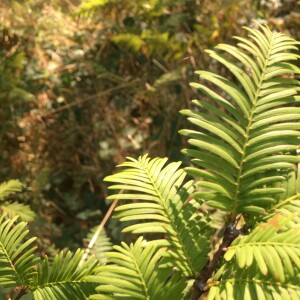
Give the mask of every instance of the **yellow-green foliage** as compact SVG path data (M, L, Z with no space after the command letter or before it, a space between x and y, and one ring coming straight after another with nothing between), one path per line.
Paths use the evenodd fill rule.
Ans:
M85 261L82 251L78 250L75 254L60 252L50 264L47 257L36 267L32 247L33 239L21 244L26 233L23 222L13 226L15 219L6 219L4 214L0 220L1 256L0 284L11 286L18 285L21 289L17 299L28 293L32 293L35 299L118 299L142 299L146 300L169 299L190 299L195 300L204 294L209 300L220 299L300 299L300 227L299 222L300 208L298 152L300 136L299 82L294 75L300 73L295 61L299 59L297 47L299 43L284 34L274 32L258 23L258 29L246 28L249 34L248 38L235 37L239 42L237 46L221 44L208 52L211 57L230 70L233 78L226 78L209 71L198 71L200 82L190 84L200 92L200 100L193 100L194 108L181 111L193 125L191 129L179 131L188 138L189 147L182 152L192 158L192 167L181 168L181 162L168 162L167 158L149 158L147 154L136 159L129 158L119 166L121 171L104 179L113 184L108 188L114 191L107 200L119 200L120 204L115 211L115 217L126 223L124 231L142 235L133 243L114 246L114 251L105 252L107 263L100 262L93 256ZM215 230L217 223L221 227Z

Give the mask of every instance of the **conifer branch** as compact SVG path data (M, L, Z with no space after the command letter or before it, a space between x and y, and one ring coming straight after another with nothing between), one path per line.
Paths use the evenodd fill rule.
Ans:
M235 239L239 236L240 232L232 223L229 223L225 225L224 235L223 236L223 240L220 246L213 256L212 260L207 263L199 277L195 280L193 292L191 300L198 300L201 295L207 290L207 283L208 279L210 279L218 267L221 259L224 255L227 249Z

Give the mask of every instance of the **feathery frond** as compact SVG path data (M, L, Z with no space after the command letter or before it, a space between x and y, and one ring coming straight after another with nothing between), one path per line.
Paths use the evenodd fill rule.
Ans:
M88 275L93 274L98 262L95 258L91 257L86 261L80 264L84 251L82 250L78 250L73 254L70 252L65 253L62 251L55 256L51 264L50 264L47 255L44 259L38 266L38 271L31 288L35 300L52 300L56 299L58 300L81 299L83 300L95 292L96 284L87 280Z
M257 299L261 300L282 299L299 299L300 295L300 280L299 275L295 276L292 281L287 282L283 284L279 284L269 276L265 276L259 273L257 275L257 269L254 267L246 269L238 269L233 277L225 273L220 280L212 280L209 284L210 288L208 293L207 300L232 299Z
M156 158L152 160L145 155L137 160L128 157L128 161L118 166L124 168L122 171L111 176L106 177L104 181L116 182L120 184L110 186L109 189L126 190L128 193L110 195L107 199L112 200L116 199L133 201L134 200L139 200L139 203L132 203L120 206L115 209L115 217L119 217L121 221L140 220L146 220L146 222L127 227L124 231L131 231L134 233L166 233L172 230L174 220L176 216L172 214L172 208L180 211L192 188L192 180L182 186L186 175L183 169L179 169L181 162L172 163L164 168L168 158ZM173 207L170 206L172 201Z
M8 196L15 193L23 191L22 190L23 184L18 180L13 179L6 182L1 183L0 186L0 200L2 200L6 198Z
M209 219L201 214L196 214L198 208L191 202L185 203L193 190L193 181L184 182L186 175L183 169L179 169L180 163L176 162L171 163L166 166L167 158L156 158L152 160L145 155L137 160L130 158L124 163L119 166L124 168L121 172L105 178L106 181L115 182L120 184L110 186L109 189L116 189L125 190L124 194L115 194L108 197L111 201L115 199L134 201L133 203L125 204L121 205L115 209L115 217L119 217L121 221L136 220L143 220L144 222L126 227L124 231L130 231L134 233L164 233L168 235L168 240L159 240L155 242L168 247L165 256L170 258L172 265L178 270L182 271L186 276L190 276L201 270L208 260L210 238L213 234L209 226ZM166 260L167 266L170 260Z
M128 245L122 242L122 246L114 246L116 252L111 252L107 254L110 262L115 265L100 266L97 276L91 276L93 281L97 280L97 282L101 284L97 289L98 294L89 298L95 300L129 299L133 300L138 299L152 300L161 299L176 299L181 300L183 291L186 285L185 280L181 279L178 273L172 273L172 269L160 268L161 258L161 254L164 250L163 248L157 249L156 245L152 243L144 246L145 242L141 236L135 243Z
M6 219L7 215L3 213L0 217L0 286L10 287L15 286L25 287L29 285L32 277L36 272L35 263L39 260L35 257L34 252L37 247L32 245L36 238L32 238L26 241L25 238L28 233L25 222L16 223L17 217L10 219Z
M23 185L19 180L15 180L13 179L6 182L1 183L0 186L0 206L1 210L5 213L11 218L18 216L24 221L31 221L34 219L35 215L34 213L28 205L25 205L21 203L4 201L6 197L10 196L12 194L22 191Z
M224 258L224 263L214 276L208 283L209 290L207 299L211 300L218 299L298 299L300 295L300 279L299 275L300 267L300 227L295 225L291 221L295 215L284 216L279 213L268 220L268 222L259 224L248 236L237 238L226 251Z
M232 261L234 256L236 260L236 267L241 269L248 268L253 264L256 264L260 272L264 275L268 275L274 280L283 284L288 280L292 279L300 270L300 226L294 226L290 227L290 220L294 217L291 213L289 217L277 214L264 223L260 224L247 236L236 239L228 249L224 257L228 261Z
M300 194L300 165L296 164L293 169L288 172L285 176L285 180L278 185L283 188L284 188L285 192L279 196L279 203L285 200L298 194Z
M277 213L281 213L283 215L289 216L291 213L294 216L291 222L293 222L295 226L300 224L300 194L297 194L281 202L275 206L270 210L268 215L263 219L269 218L277 214Z
M274 187L274 183L280 183L286 179L279 171L287 171L294 168L294 164L299 162L300 158L294 152L299 148L300 128L300 108L296 106L300 99L298 95L299 89L299 81L287 77L295 73L300 74L300 69L293 63L300 56L290 51L297 51L298 42L287 36L280 33L273 32L266 26L260 26L260 29L245 28L249 31L249 39L235 37L239 42L237 47L223 44L218 45L214 51L207 51L210 56L228 68L235 78L237 82L232 82L222 76L206 71L198 71L200 78L214 85L213 89L199 83L192 83L191 86L197 89L206 96L200 101L194 99L195 109L181 111L191 123L195 125L196 130L180 130L182 134L189 137L189 143L193 148L184 150L185 154L192 157L196 167L186 168L187 172L200 178L196 185L202 187L197 196L211 206L231 212L232 221L240 212L246 216L250 215L265 214L267 209L276 203L276 197L285 191L280 187ZM217 109L220 104L225 110Z
M4 202L2 206L1 204L1 210L5 213L11 218L18 216L24 221L29 222L34 220L35 216L35 214L28 205L25 205L21 203L15 202L10 203L8 202Z

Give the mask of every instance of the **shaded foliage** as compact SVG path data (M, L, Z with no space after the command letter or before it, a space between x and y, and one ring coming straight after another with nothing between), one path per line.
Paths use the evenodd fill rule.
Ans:
M208 70L223 75L229 75L228 71L203 55L204 50L220 41L232 43L231 35L239 35L242 25L249 24L250 19L259 17L268 20L272 27L292 33L297 39L297 12L296 1L206 1L202 0L128 1L111 0L63 1L58 0L48 1L30 0L21 2L5 0L0 2L0 60L1 64L0 93L1 178L3 182L9 178L20 178L25 184L27 194L20 199L23 205L29 204L39 213L35 225L44 228L37 233L43 241L39 245L40 251L48 253L53 240L58 247L66 245L72 248L79 246L89 227L95 225L106 210L105 198L107 191L102 179L113 171L114 164L123 162L123 156L135 156L148 151L153 156L168 156L173 160L183 159L179 152L182 142L176 131L184 126L185 121L177 112L184 107L190 107L189 100L196 96L196 90L187 89L187 83L195 79L194 71L198 69ZM114 238L119 240L121 233L113 227Z

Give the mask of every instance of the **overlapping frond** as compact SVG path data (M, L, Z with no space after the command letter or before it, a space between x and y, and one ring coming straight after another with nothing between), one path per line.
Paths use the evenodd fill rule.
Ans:
M253 264L255 264L263 275L268 275L274 280L282 284L293 279L300 270L300 226L291 226L290 221L294 218L293 213L288 217L280 214L276 214L265 223L259 224L249 235L242 238L236 239L228 249L224 257L228 261L232 262L235 257L235 263L236 267L241 269L248 268Z
M300 268L300 226L295 226L293 219L298 216L290 212L284 215L279 212L269 218L267 222L261 223L248 235L239 237L226 249L222 266L208 283L209 290L207 299L277 299L298 299L300 295L300 278L299 274Z
M168 241L164 240L159 240L155 242L169 247L165 254L166 258L166 266L170 264L188 276L200 271L206 263L208 259L207 255L210 251L209 242L213 233L208 224L209 220L205 216L196 213L197 209L192 202L187 200L193 190L193 181L184 182L186 175L183 169L179 169L180 163L174 162L166 165L167 158L156 158L152 160L145 155L137 160L131 158L119 166L125 168L120 172L108 177L104 180L119 183L108 188L112 189L123 190L122 194L115 194L108 197L108 199L118 199L131 201L132 203L119 205L116 209L116 216L122 221L143 220L143 222L126 227L124 231L130 231L134 233L163 233L168 235Z
M192 188L193 182L191 181L183 185L186 174L183 169L179 169L181 163L177 161L166 166L167 158L159 158L151 159L145 155L137 160L130 158L118 167L124 168L122 171L111 176L106 177L104 181L114 182L119 183L108 188L111 189L124 190L124 193L111 195L106 199L111 200L117 199L133 201L136 200L140 201L120 206L115 209L115 217L119 217L121 221L146 220L146 222L133 225L126 228L125 231L130 231L134 233L165 233L172 230L172 224L176 216L172 214L172 210L176 209L179 213Z
M165 258L162 267L173 267L174 270L182 272L184 276L189 277L199 274L208 261L208 255L211 250L210 246L213 233L213 229L211 228L210 219L203 214L199 214L192 204L194 203L188 203L177 216L173 231L168 232L168 237L166 245L168 249L162 254Z
M285 176L285 180L279 184L280 187L284 188L285 192L279 196L278 206L282 202L289 198L294 196L298 194L300 194L300 164L296 164L294 168L295 169L290 170Z
M295 226L300 224L300 194L297 194L285 200L274 206L268 211L268 215L263 219L267 219L279 213L283 215L289 216L289 215L293 214L293 218L291 222L293 222Z
M10 203L8 202L4 202L2 206L1 204L1 210L6 213L11 218L17 216L18 216L24 221L28 222L33 221L35 217L35 213L33 212L29 206L21 203L15 202Z
M7 286L5 287L14 286L26 287L31 281L32 276L36 273L35 263L38 261L34 254L37 247L32 245L36 238L32 238L27 240L25 238L28 232L25 222L16 223L17 217L8 220L6 214L2 214L0 217L0 286Z
M81 261L84 251L82 250L77 250L74 254L70 252L65 253L63 251L56 255L50 264L47 256L38 266L38 272L31 287L33 294L35 300L54 300L87 299L87 297L95 292L96 284L87 280L88 275L93 274L98 262L95 258L91 257L86 261L81 263Z
M208 71L201 71L197 72L202 80L207 82L214 87L212 89L200 83L190 84L205 96L202 100L194 100L195 109L181 111L195 127L195 130L182 130L181 133L189 137L189 144L194 147L183 150L192 160L196 167L186 168L187 172L200 178L196 185L201 187L197 197L206 201L210 206L231 212L233 219L239 212L245 215L264 214L266 209L276 204L276 195L284 192L283 187L274 187L274 183L278 183L286 179L279 171L286 171L294 168L294 164L300 160L295 151L299 148L300 128L300 107L296 107L300 99L298 95L299 89L299 81L288 77L295 73L299 74L300 70L294 63L300 56L290 51L297 51L298 42L287 36L280 33L273 32L266 26L260 26L260 29L245 28L249 31L249 39L235 37L239 42L237 47L223 44L218 45L214 51L208 51L209 55L229 69L236 79L234 82ZM223 106L222 110L216 107Z
M300 299L300 280L299 275L295 276L294 280L286 283L280 284L271 277L265 276L257 273L257 269L253 267L248 269L238 269L234 276L225 274L220 280L212 280L210 283L210 289L208 293L207 300L215 300L224 299L228 300L235 299L257 299L262 300L283 299L285 300Z
M22 190L23 184L18 180L13 179L6 182L1 183L0 186L0 200L2 200L8 196L12 194L17 192L21 192Z
M164 249L158 249L154 243L145 245L145 242L141 236L135 243L128 245L122 242L122 246L114 246L116 251L108 253L109 261L114 264L99 267L98 275L90 277L93 281L97 280L100 284L97 290L98 294L92 296L89 298L95 300L99 299L104 300L128 299L132 300L139 299L151 300L162 299L176 299L181 300L183 291L186 285L185 280L181 279L178 273L173 273L171 269L160 268L161 260L161 255Z
M295 225L300 225L300 170L299 165L295 165L295 169L289 171L285 176L285 180L280 183L275 185L284 188L285 192L278 196L278 203L272 206L267 210L268 214L262 219L265 220L272 218L275 215L279 213L282 215L287 216L293 215L293 219L290 221Z
M12 194L22 191L23 185L19 180L15 180L13 179L6 182L1 183L0 186L0 206L1 210L5 213L11 218L18 216L24 221L31 221L34 219L35 215L34 213L29 206L21 203L4 201L6 197L10 196Z

